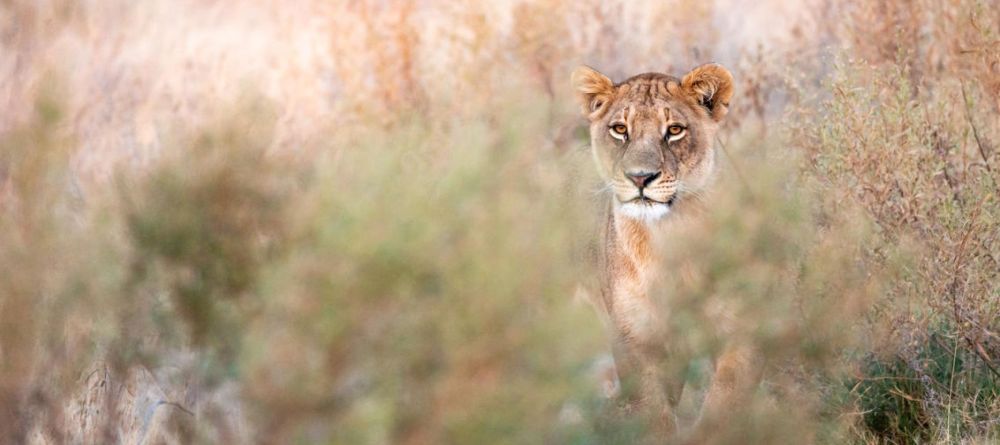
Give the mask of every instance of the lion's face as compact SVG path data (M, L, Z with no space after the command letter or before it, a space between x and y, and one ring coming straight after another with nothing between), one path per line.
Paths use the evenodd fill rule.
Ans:
M714 170L714 137L719 124L725 116L732 93L732 75L722 67L714 64L697 67L681 79L658 73L641 74L617 84L593 69L581 67L573 75L575 86L589 120L593 154L602 176L614 193L617 210L625 216L648 221L656 220L668 214L671 208L687 194L698 192L707 184Z

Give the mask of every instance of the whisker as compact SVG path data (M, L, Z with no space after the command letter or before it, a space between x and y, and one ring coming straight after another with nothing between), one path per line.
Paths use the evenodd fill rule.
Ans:
M604 183L599 186L595 188L592 192L594 196L598 196L605 193L609 192L613 192L613 189L611 184L607 183Z

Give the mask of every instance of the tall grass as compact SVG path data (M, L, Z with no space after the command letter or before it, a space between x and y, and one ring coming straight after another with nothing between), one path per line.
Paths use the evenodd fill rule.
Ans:
M720 144L722 168L713 191L697 198L700 209L662 248L668 272L652 296L661 304L670 346L692 360L679 413L683 430L694 421L710 375L709 358L734 337L762 352L766 364L763 384L730 423L714 425L689 438L710 443L987 443L1000 437L998 310L1000 237L996 143L1000 138L998 6L995 1L833 2L574 2L550 0L533 2L216 2L7 2L0 11L0 271L0 441L7 443L635 443L646 425L617 409L605 330L583 296L595 273L587 260L597 241L598 211L608 197L593 173L584 127L569 98L568 72L580 62L595 65L618 79L647 69L680 73L710 59L731 67L740 85Z

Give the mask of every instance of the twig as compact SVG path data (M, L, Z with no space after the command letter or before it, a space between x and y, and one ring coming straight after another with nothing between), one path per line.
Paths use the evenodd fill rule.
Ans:
M716 139L721 147L723 152L732 166L736 174L738 179L746 189L752 199L756 201L756 196L754 193L736 160L730 153L726 145L718 136Z
M964 80L961 84L961 89L965 106L965 112L966 118L972 130L974 138L977 144L978 150L983 160L987 170L990 172L992 179L993 169L989 162L985 148L977 127L972 118L970 110L971 106L966 89Z
M989 370L998 378L1000 378L1000 372L997 368L993 366L988 356L984 355L986 353L980 349L982 349L980 345L976 343L973 348L972 348L984 363ZM971 343L971 340L967 339L966 340Z
M961 313L957 299L958 273L964 261L964 254L967 243L975 227L982 208L982 200L975 210L965 234L964 234L959 246L959 250L956 254L954 264L953 279L948 289L951 297L955 319L957 323L962 323L965 318ZM981 350L981 346L963 333L957 333L962 336L976 354L996 377L1000 378L1000 372L993 365L989 357Z
M195 413L186 408L178 403L164 400L160 400L157 405L167 405L172 406L191 416L195 416Z

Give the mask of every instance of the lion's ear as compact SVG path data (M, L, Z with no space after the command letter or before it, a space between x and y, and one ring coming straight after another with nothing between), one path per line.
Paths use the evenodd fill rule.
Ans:
M582 106L584 112L588 117L593 118L606 108L612 99L614 91L614 84L608 77L593 69L585 66L581 66L574 71L572 75L572 82Z
M733 94L733 78L730 72L720 65L716 64L704 64L692 70L684 76L681 82L682 88L703 106L707 108L710 115L716 122L720 122L725 116L728 110L729 102Z

